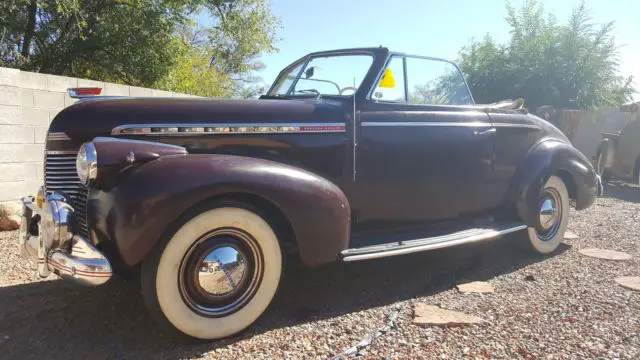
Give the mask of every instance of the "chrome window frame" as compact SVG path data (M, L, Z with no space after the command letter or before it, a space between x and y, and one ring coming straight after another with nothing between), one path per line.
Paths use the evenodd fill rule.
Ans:
M292 94L292 90L298 82L304 70L310 61L315 58L322 58L344 56L352 56L365 55L370 56L372 60L371 63L365 72L363 78L358 87L358 92L362 84L367 77L375 62L377 56L372 51L364 50L347 50L343 51L332 51L321 53L312 53L290 64L281 71L265 95L270 96L301 96ZM302 63L303 65L297 75L295 80L289 88L286 94L282 95L278 94L271 94L276 85L287 72ZM354 94L344 95L322 94L322 96L338 96L346 98L356 95L357 91Z
M383 67L379 71L371 88L364 99L377 103L386 103L401 104L409 106L431 106L454 107L463 107L474 106L476 105L475 100L467 82L466 78L457 63L447 59L434 57L413 55L395 52L390 52L388 55ZM454 66L460 75L461 76L471 100L471 104L463 105L451 105L429 104L408 104L408 76L406 64L406 58L414 58L426 60L446 62ZM392 102L380 101L373 98L373 94L391 60L394 56L403 58L404 79L405 93L405 102Z

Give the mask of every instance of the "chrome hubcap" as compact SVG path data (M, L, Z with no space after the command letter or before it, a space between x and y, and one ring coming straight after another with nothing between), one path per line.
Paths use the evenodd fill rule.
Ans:
M539 214L540 225L543 230L549 230L554 224L557 220L557 213L556 204L553 198L547 198L542 201Z
M552 188L545 189L541 198L539 212L539 222L537 230L538 239L545 241L553 239L556 235L560 226L563 214L562 212L561 199L560 195L556 189Z
M200 315L210 317L220 317L227 316L245 306L255 294L261 282L264 267L264 263L261 250L256 241L251 235L239 229L231 228L224 228L215 230L204 235L194 243L183 259L178 276L178 280L182 297L185 302L192 310Z
M201 288L211 295L218 296L226 295L238 288L245 276L247 271L246 258L244 254L236 248L232 246L223 246L214 249L208 253L200 263L198 267L200 270L198 273L198 282Z

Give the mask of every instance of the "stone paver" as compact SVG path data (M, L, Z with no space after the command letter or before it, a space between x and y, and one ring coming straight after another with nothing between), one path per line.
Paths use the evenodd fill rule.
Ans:
M433 325L438 326L456 326L469 325L481 323L483 319L478 317L455 311L440 308L436 306L420 303L416 303L414 306L414 315L413 324L424 326L429 326Z
M624 261L632 259L632 256L626 253L618 251L612 250L593 248L580 249L579 253L586 256L602 259L609 260L620 261Z
M468 283L462 284L457 285L458 291L462 293L492 293L495 291L494 286L487 282L479 281L476 281Z
M615 279L616 284L617 283L621 286L628 289L640 292L640 277L636 277L629 276L625 277L619 277Z
M579 237L578 235L573 232L569 230L567 230L564 235L564 239L578 239Z

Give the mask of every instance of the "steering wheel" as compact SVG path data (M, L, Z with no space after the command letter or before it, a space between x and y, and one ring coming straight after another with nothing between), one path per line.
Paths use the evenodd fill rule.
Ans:
M354 91L354 94L357 90L357 88L355 87L345 87L341 89L340 88L339 95L343 95L344 92L350 90Z

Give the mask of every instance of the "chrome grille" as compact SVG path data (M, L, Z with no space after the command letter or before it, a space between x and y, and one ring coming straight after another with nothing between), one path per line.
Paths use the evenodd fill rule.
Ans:
M66 195L74 209L76 221L75 231L83 236L88 237L87 215L86 211L87 203L87 189L81 182L77 174L75 165L77 152L50 152L45 155L45 190L58 192Z

